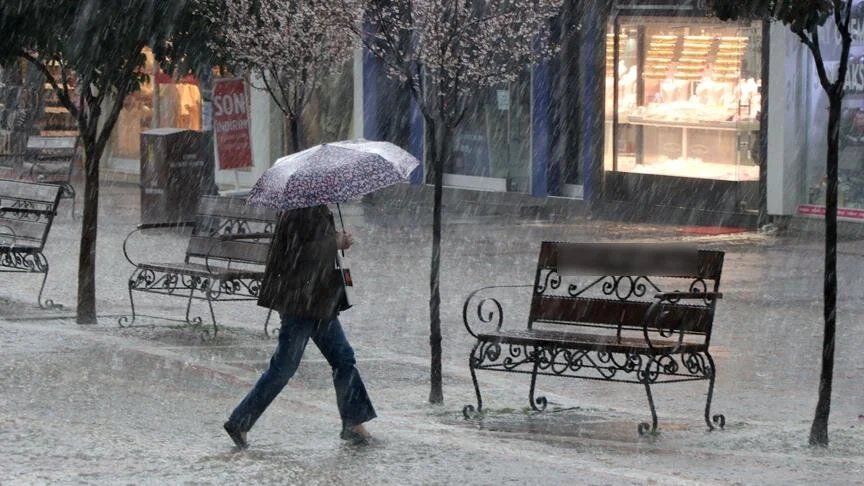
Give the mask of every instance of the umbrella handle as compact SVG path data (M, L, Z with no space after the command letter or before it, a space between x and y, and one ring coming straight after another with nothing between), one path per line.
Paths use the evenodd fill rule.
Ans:
M340 203L336 203L338 215L339 215L340 223L343 232L345 231L344 222L341 211ZM345 254L344 250L340 250L342 258L343 256L344 258Z
M337 209L338 214L340 219L340 224L342 227L343 232L344 230L344 223L341 211L341 207L339 203L336 203Z

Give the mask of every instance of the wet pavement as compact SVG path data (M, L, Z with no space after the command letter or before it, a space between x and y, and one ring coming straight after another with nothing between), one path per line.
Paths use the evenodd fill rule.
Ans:
M203 342L195 331L165 327L156 319L140 319L145 326L120 329L116 318L129 312L125 283L133 268L123 259L122 240L138 221L137 189L129 186L106 186L101 210L97 260L99 325L82 327L73 323L79 223L62 210L45 249L52 267L45 295L66 307L49 312L34 306L39 277L5 274L0 295L0 467L0 484L73 483L489 484L530 482L600 484L854 484L864 474L864 395L858 351L864 345L861 295L864 272L864 241L847 240L840 244L840 305L830 449L811 449L806 444L817 392L821 339L821 244L817 238L745 234L693 238L673 227L599 222L581 218L558 221L446 214L442 272L445 405L428 406L428 267L431 216L408 208L344 206L345 225L355 234L356 247L349 252L358 303L342 319L380 417L368 426L378 439L371 446L358 448L341 443L329 369L318 351L310 347L296 377L250 433L251 450L235 454L220 425L266 364L275 342L263 334L264 311L250 302L216 304L216 316L223 325L217 338ZM719 371L713 411L727 415L727 430L707 433L701 418L706 385L702 382L655 387L661 434L640 438L635 425L649 418L643 389L638 385L542 378L538 386L551 405L544 414L526 413L528 377L510 374L478 373L489 413L480 421L464 421L460 410L474 398L466 360L472 343L461 322L461 302L472 289L489 284L530 283L541 239L576 241L688 239L728 251L712 346ZM182 259L185 237L166 234L134 241L133 258ZM142 298L135 303L144 313L182 317L183 299ZM505 299L517 324L527 308L527 295L515 294ZM204 306L192 310L206 316Z

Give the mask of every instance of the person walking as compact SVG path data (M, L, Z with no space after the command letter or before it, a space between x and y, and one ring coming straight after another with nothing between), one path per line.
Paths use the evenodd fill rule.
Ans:
M309 339L313 341L332 368L337 405L342 422L340 438L356 444L367 443L372 436L362 425L377 416L356 366L354 352L345 335L338 317L345 291L336 267L337 250L349 249L354 242L350 233L336 231L332 214L326 204L284 211L277 223L259 294L258 305L275 310L280 314L281 324L277 347L270 360L268 369L262 374L253 388L232 412L224 428L237 447L242 450L248 447L247 433L296 371Z

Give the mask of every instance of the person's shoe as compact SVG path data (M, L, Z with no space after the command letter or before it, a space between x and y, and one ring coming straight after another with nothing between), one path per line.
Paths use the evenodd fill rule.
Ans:
M361 423L353 426L343 426L342 430L340 434L340 438L356 445L368 444L372 438L372 436Z
M224 423L223 427L238 449L243 450L248 448L248 443L246 439L246 432L239 429L239 427L229 421Z

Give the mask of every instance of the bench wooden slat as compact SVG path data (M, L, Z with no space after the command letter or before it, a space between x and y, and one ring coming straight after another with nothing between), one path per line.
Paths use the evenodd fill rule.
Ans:
M622 301L607 299L594 299L536 295L532 299L530 311L531 322L545 321L577 326L581 323L586 323L640 327L652 302L642 301ZM663 319L655 322L651 329L675 330L693 333L707 333L711 327L713 313L710 307L679 304L660 304L660 313L666 313Z
M547 345L560 346L572 349L597 350L609 352L626 353L634 352L639 353L644 353L653 348L654 352L698 352L708 348L704 344L700 343L679 342L667 339L652 339L650 348L644 339L628 337L617 338L613 335L586 334L571 332L529 329L525 330L511 330L483 333L477 335L480 340L509 344L540 345Z
M4 206L8 206L12 204L7 201L18 200L26 200L43 203L56 204L59 199L59 194L62 189L60 186L51 184L43 184L26 181L26 183L21 181L0 179L0 202Z
M255 242L246 240L230 241L219 241L219 239L200 236L191 236L187 250L187 255L204 258L209 256L210 260L225 259L239 262L256 263L265 264L270 244L269 240L260 242Z
M208 266L204 264L190 263L143 263L138 267L168 273L181 273L185 275L190 275L204 277L215 277L227 279L237 279L260 278L263 276L263 269L238 269L212 265Z

